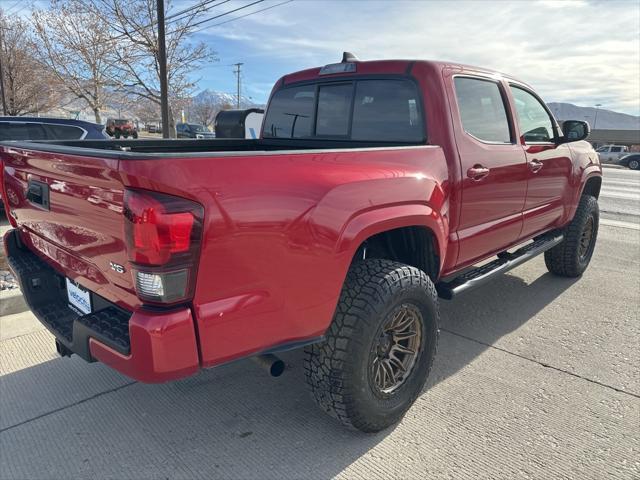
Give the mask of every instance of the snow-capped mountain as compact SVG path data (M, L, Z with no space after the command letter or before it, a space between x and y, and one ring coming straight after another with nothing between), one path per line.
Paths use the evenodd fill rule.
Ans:
M209 102L221 108L226 105L236 109L236 104L237 98L235 94L220 92L206 88L193 97L193 103L205 102ZM263 106L253 102L251 98L241 95L240 100L240 108L249 108Z

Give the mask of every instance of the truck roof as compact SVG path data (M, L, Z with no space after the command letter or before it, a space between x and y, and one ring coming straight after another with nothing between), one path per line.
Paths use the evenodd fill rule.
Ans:
M353 61L357 65L356 72L349 72L320 75L320 72L323 67L317 67L306 69L300 71L285 75L278 80L277 85L284 85L304 81L308 81L323 78L338 78L342 76L388 74L407 74L418 68L440 72L447 68L458 70L462 73L479 73L504 77L526 85L527 84L507 74L495 70L452 62L443 61L401 59L393 60Z

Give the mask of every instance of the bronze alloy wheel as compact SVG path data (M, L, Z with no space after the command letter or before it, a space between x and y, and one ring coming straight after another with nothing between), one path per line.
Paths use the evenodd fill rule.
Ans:
M391 393L400 387L410 375L418 357L422 338L422 316L420 310L415 305L407 304L402 304L390 314L372 348L370 378L371 383L377 392L385 394Z
M594 226L594 220L593 216L589 216L582 232L580 236L578 252L580 259L584 260L588 254L591 243L593 238Z

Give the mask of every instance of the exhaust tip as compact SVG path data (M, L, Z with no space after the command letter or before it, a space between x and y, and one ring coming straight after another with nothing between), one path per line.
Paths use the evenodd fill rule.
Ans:
M282 375L284 372L285 368L285 364L282 360L278 359L272 363L270 370L270 375L274 377L278 377Z
M269 372L272 377L277 377L281 376L284 372L286 367L285 363L279 358L272 354L265 354L263 355L259 355L252 358L255 362Z

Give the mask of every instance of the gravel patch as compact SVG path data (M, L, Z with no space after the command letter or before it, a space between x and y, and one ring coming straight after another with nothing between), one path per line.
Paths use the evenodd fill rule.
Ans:
M0 270L0 290L12 290L18 288L18 284L16 280L10 271L6 270Z

